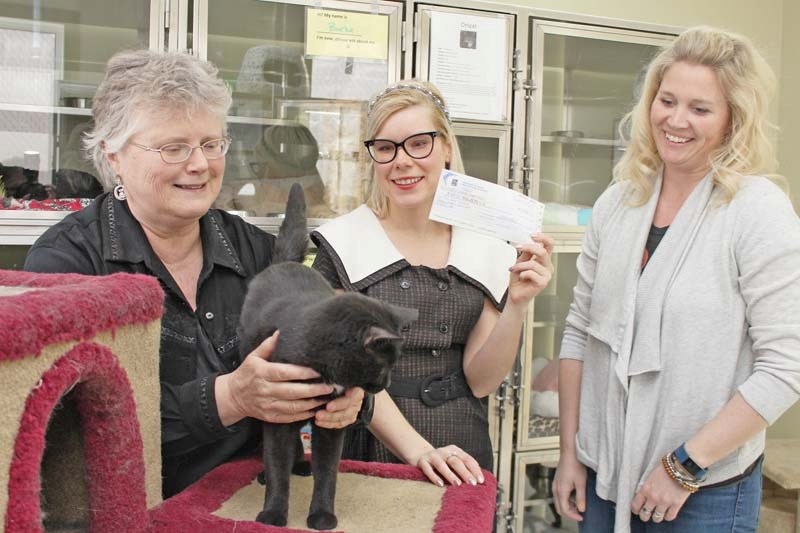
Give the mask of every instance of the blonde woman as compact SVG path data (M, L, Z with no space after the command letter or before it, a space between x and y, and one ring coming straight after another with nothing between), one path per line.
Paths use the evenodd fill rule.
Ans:
M552 239L538 235L514 249L506 243L427 219L441 172L446 168L461 172L463 167L444 99L434 85L415 81L404 81L390 86L370 103L365 145L372 159L370 196L367 204L311 233L319 248L314 266L338 289L361 292L395 304L418 309L421 317L404 334L404 352L393 371L391 387L376 396L372 424L349 430L344 457L385 463L401 461L419 466L434 484L482 481L480 467L492 470L492 451L488 429L487 396L497 388L513 364L517 351L523 317L531 299L547 285L551 275Z
M731 532L756 531L761 495L761 463L766 428L797 400L800 388L800 225L787 195L769 178L777 165L768 137L767 102L774 77L764 60L746 38L704 26L686 31L654 59L648 69L642 96L629 117L631 144L615 170L615 183L597 201L578 261L578 278L560 355L561 456L553 487L558 512L581 522L581 532L630 531Z

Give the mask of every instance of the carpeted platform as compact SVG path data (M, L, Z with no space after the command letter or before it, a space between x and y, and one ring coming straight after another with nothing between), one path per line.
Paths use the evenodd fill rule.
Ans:
M339 521L338 533L480 533L492 531L495 507L496 479L485 471L485 485L439 488L428 482L417 468L405 465L341 461L335 510ZM289 527L283 528L263 525L252 521L263 506L264 488L254 479L263 467L258 459L247 459L221 466L181 493L167 500L151 512L153 531L167 533L196 533L201 531L249 533L306 532L305 520L310 500L312 479L292 476Z

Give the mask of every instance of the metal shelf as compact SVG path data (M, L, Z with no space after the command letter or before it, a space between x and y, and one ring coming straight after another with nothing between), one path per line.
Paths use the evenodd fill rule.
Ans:
M566 144L601 146L613 147L622 150L626 147L619 142L609 139L579 137L557 136L541 136L542 143L543 142Z
M36 113L57 114L81 116L91 116L93 111L89 108L79 108L60 106L27 105L20 104L0 103L0 111L12 111Z

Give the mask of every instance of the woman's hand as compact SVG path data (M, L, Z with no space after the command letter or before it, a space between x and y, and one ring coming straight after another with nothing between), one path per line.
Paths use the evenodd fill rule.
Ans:
M444 486L443 477L449 484L459 486L464 482L474 485L485 482L482 471L477 461L470 455L454 445L450 445L441 448L429 450L421 455L414 464L423 471L429 480L440 487Z
M229 426L246 417L250 417L273 423L287 423L307 419L314 416L314 409L326 403L327 399L317 397L329 395L334 388L330 385L319 383L312 384L296 382L320 377L317 372L309 368L295 365L269 362L268 359L275 349L279 333L275 332L247 356L240 366L232 373L218 376L215 383L215 392L220 420L224 426Z
M656 523L673 520L677 517L678 513L690 495L688 491L684 489L668 475L663 466L659 463L648 476L643 484L635 495L631 505L631 511L638 516L644 522L651 520Z
M356 421L364 398L364 390L358 387L354 387L346 390L344 394L328 402L324 410L317 411L315 415L315 424L320 427L331 429L336 429L343 428L350 425Z
M514 305L527 306L531 299L541 292L547 285L552 277L553 267L551 258L554 247L554 241L551 237L544 234L532 234L533 242L525 243L517 245L518 257L516 263L509 268L510 276L508 291L508 301Z
M579 522L583 520L582 514L586 509L586 487L587 471L585 466L578 461L574 453L561 453L552 487L553 496L557 512L562 516Z

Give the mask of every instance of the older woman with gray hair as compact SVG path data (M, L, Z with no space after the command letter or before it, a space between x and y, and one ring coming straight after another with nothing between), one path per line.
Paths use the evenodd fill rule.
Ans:
M122 52L111 58L93 104L94 126L85 143L107 191L81 212L72 214L48 230L28 252L25 270L103 275L121 271L157 276L166 292L160 349L163 488L165 498L178 492L215 467L235 457L255 451L260 433L252 421L289 422L315 417L317 424L324 427L343 427L353 422L362 403L363 391L354 388L331 402L318 398L332 392L331 385L297 383L319 376L309 368L268 362L277 337L270 337L239 364L237 326L248 280L270 264L275 238L235 216L210 208L221 188L228 145L225 118L232 99L213 66L186 54L140 50Z

